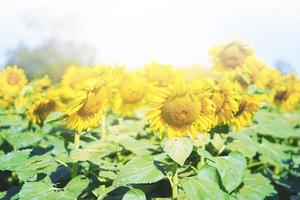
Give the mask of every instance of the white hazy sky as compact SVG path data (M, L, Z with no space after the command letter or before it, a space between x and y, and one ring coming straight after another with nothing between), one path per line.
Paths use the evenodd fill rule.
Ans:
M53 36L64 41L75 41L79 43L87 43L95 47L97 51L97 62L126 64L130 69L149 62L154 59L160 62L173 64L177 66L196 64L209 65L207 49L216 44L237 38L246 40L257 49L257 54L268 63L273 64L277 60L284 60L291 64L296 71L300 72L300 0L250 0L246 1L236 0L96 0L0 0L0 66L5 62L5 52L14 47L21 41L31 46L37 45L43 40Z

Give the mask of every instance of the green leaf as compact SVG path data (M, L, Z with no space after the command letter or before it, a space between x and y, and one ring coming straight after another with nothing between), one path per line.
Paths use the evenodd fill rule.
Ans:
M25 182L20 192L19 193L20 200L29 200L33 199L38 200L52 200L57 198L58 197L63 200L72 200L77 199L78 195L79 196L83 189L87 187L89 183L88 179L83 176L77 176L68 183L65 188L62 189L53 187L53 186L49 177L47 177L41 181L37 182Z
M266 110L261 110L256 113L254 120L258 123L256 124L258 125L254 126L254 130L260 134L264 135L268 135L279 138L286 138L295 137L299 138L300 136L300 129L295 129L293 125L282 113L274 112L270 112Z
M143 191L142 190L133 188L134 189L130 189L123 197L122 200L146 200L146 197Z
M169 156L176 162L182 166L191 153L193 149L193 144L189 138L184 137L178 138L180 137L176 137L168 139L167 138L166 144L165 142L164 149L165 153Z
M221 177L222 182L224 186L228 192L232 192L235 189L241 184L244 174L246 167L246 160L244 156L240 153L238 152L232 152L227 156L219 157L215 157L214 159L215 163L215 167L216 167Z
M15 171L20 179L20 180L24 181L36 174L39 173L44 173L49 174L53 171L55 170L58 165L55 161L55 160L51 155L47 154L46 154L39 156L34 156L30 157L31 150L24 150L22 151L17 151L11 152L4 156L0 158L0 170L4 170Z
M35 145L36 144L43 138L43 134L40 132L31 132L27 131L27 132L14 131L14 129L9 129L4 135L5 140L11 144L14 148L16 150L26 147Z
M71 152L71 157L72 159L76 159L80 161L85 161L90 160L88 161L96 162L103 157L108 155L119 150L119 148L118 144L115 143L105 142L101 140L97 140L99 141L92 142L87 144L84 148L75 150Z
M290 155L286 154L283 149L283 148L280 144L272 143L267 140L263 139L261 144L259 144L259 148L260 158L261 161L275 165L278 165L282 167L288 167L288 165L287 160L290 159Z
M235 138L231 143L227 144L227 148L231 150L232 151L237 151L241 153L246 156L246 157L251 158L255 156L257 152L257 146L255 141L251 139L249 135L243 134L236 134L234 138Z
M150 141L146 140L137 140L132 137L131 137L127 135L121 135L120 134L118 143L124 147L126 149L132 152L137 155L148 154L149 154L152 152L148 149L155 149L155 146Z
M201 148L198 148L197 151L198 155L199 155L205 158L212 160L214 159L212 155L207 151Z
M299 166L300 164L300 155L293 155L292 159L294 164L297 166Z
M262 200L267 198L265 197L271 196L276 193L273 186L272 185L269 180L259 173L255 174L252 174L248 171L247 171L244 178L243 182L243 186L238 192L236 196L238 200Z
M217 172L215 168L207 165L204 165L200 170L197 176L184 178L181 182L184 191L187 197L191 200L219 200L228 199L228 198L227 194L222 191L218 183L218 176Z
M49 114L45 120L44 123L51 123L59 121L65 118L67 116L63 113L59 112L53 112Z
M119 185L138 184L142 184L153 183L158 181L164 178L164 175L163 170L159 164L159 162L154 160L153 156L148 155L144 155L135 158L130 161L121 168L120 172L115 180L115 184Z

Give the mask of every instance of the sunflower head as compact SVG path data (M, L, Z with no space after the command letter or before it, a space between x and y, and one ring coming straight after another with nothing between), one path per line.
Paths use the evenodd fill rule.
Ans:
M251 48L246 44L240 41L234 41L227 44L222 45L214 47L210 51L211 57L212 55L211 61L212 61L214 65L213 67L213 71L220 74L224 73L224 71L234 71L239 68L241 68L246 58L252 55L254 55L254 50Z
M43 89L43 90L49 88L51 86L52 82L48 75L45 75L45 76L37 80L37 87Z
M169 86L165 88L159 88L151 97L149 112L147 114L147 118L149 122L151 128L155 131L162 134L166 129L168 137L179 136L183 136L191 134L194 138L198 132L207 132L212 125L213 115L213 103L208 99L203 98L206 91L202 91L203 97L199 96L195 91L200 92L201 88L192 87L184 85L180 87Z
M70 66L65 72L62 78L62 80L61 82L64 87L68 87L74 90L82 89L81 88L81 84L90 78L91 74L91 72L90 68L82 66Z
M149 64L144 66L144 67L141 73L146 78L147 82L151 84L156 87L167 87L168 85L176 83L179 80L177 79L182 79L182 78L179 73L173 70L171 66L171 65L164 64L166 65L162 65L154 61Z
M253 116L257 111L259 107L262 100L263 100L262 96L256 96L244 95L242 99L239 102L239 106L237 111L231 119L230 119L228 124L232 126L233 128L238 130L250 124L252 121Z
M49 114L52 112L60 110L60 104L56 99L52 98L41 98L38 100L29 108L27 113L33 123L35 123L39 125L43 125L43 123Z
M16 66L8 66L0 72L0 82L2 91L5 93L13 95L20 91L25 85L27 82L27 80L24 72L23 69L19 68Z
M215 113L216 117L218 123L223 124L227 124L228 122L234 115L238 110L239 106L239 102L241 98L238 85L228 80L222 80L216 86L213 91L212 99L216 107Z
M122 77L121 82L123 84L119 84L118 90L118 94L115 96L113 109L116 111L120 111L123 116L127 116L132 115L132 114L136 109L140 108L145 105L146 96L147 92L147 87L146 80L142 77L138 75L135 73L125 73L127 74L123 74L123 79Z

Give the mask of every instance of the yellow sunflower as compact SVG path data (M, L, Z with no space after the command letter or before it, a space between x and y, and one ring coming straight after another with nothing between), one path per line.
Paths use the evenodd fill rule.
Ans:
M46 75L36 81L36 87L38 87L40 89L44 90L50 87L52 83L52 82L48 75Z
M77 131L80 132L89 128L93 128L97 127L100 123L103 116L106 110L109 106L109 99L111 99L116 91L113 79L113 77L105 77L107 78L92 79L91 82L85 91L80 92L78 98L74 100L73 105L66 112L67 116L68 114L67 123L68 127Z
M154 61L153 61L149 64L144 66L144 67L141 72L142 76L146 78L147 82L151 84L156 87L166 87L171 84L175 84L177 83L179 79L183 79L180 74L177 71L173 70L171 65L165 64L163 65L158 63Z
M34 124L43 125L43 123L47 117L51 112L58 111L60 110L60 103L54 98L49 98L43 97L38 100L28 109L27 114Z
M284 75L286 76L282 76L280 83L276 88L274 88L273 98L273 102L279 107L279 109L286 111L291 111L296 108L299 107L300 101L300 81L296 76L292 75Z
M81 66L70 66L66 71L63 76L61 82L63 86L68 87L69 87L74 90L82 89L82 85L81 84L89 79L91 75L91 69L87 67Z
M194 86L193 88L187 86L184 84L179 87L170 85L168 87L162 88L157 89L157 92L150 98L151 100L149 107L149 110L146 117L148 118L150 128L156 132L163 134L165 129L168 137L180 136L184 136L190 134L195 137L198 131L203 132L208 131L211 126L212 122L210 120L209 115L212 115L213 119L213 102L210 101L209 98L202 98L198 96L196 92L202 93L203 97L207 96L206 91L201 91L200 92L201 88ZM208 112L206 111L211 110Z
M146 80L142 77L134 73L128 73L126 74L125 74L121 82L122 84L119 85L119 91L117 97L116 99L115 97L115 110L116 110L120 111L123 116L130 116L136 109L140 108L145 105L146 96L147 92L147 87Z
M15 95L26 85L27 81L25 74L23 69L19 68L16 66L8 66L0 72L0 80L1 90L3 91L4 95L8 95L13 96Z
M223 80L218 83L218 85L214 88L213 92L212 99L215 104L216 107L215 114L217 121L217 123L222 124L227 124L232 117L234 117L234 114L238 112L239 108L239 102L241 98L241 97L239 93L239 87L235 84L229 80Z
M254 55L254 50L247 44L243 42L239 41L234 41L229 43L217 46L211 49L209 52L211 56L211 60L213 64L213 72L214 72L219 75L222 75L230 73L235 73L236 71L240 71L240 69L246 58L247 58Z
M257 111L259 107L262 100L262 97L260 96L256 96L244 95L240 101L239 104L238 110L234 115L234 117L229 120L228 124L232 126L234 129L238 130L250 124L251 124L253 116Z

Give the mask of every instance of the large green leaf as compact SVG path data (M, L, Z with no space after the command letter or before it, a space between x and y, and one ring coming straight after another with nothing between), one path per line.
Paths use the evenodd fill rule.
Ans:
M293 122L288 120L288 118L283 116L282 113L274 112L270 112L266 110L261 110L256 113L254 119L257 123L257 124L254 128L255 131L263 135L269 135L274 137L283 138L296 137L300 138L300 129L295 129L293 126Z
M227 143L227 148L231 150L232 151L237 151L241 153L246 156L246 157L251 158L255 156L257 151L257 146L255 141L251 139L249 135L245 134L235 134L231 136L233 136L234 140L228 144Z
M273 186L272 185L269 180L259 173L255 174L252 174L248 171L247 171L244 178L243 182L243 186L238 192L236 196L237 200L262 200L266 198L267 196L271 196L276 193Z
M261 154L260 159L261 161L275 165L280 165L278 166L286 167L288 166L287 161L291 157L290 155L285 153L284 151L284 147L279 144L269 142L268 140L263 139L261 144L259 144L259 153Z
M34 156L30 157L31 150L25 150L21 151L16 151L9 153L6 155L0 158L0 170L4 170L15 171L20 179L24 181L36 174L40 173L44 173L48 174L53 171L55 171L55 170L58 165L55 160L51 155L47 154L46 154L39 156Z
M14 148L16 150L26 147L35 145L36 144L43 138L43 134L40 132L32 132L28 131L26 132L22 132L12 129L10 129L6 131L4 135L5 140L9 142Z
M216 167L220 175L224 186L228 192L231 192L235 189L241 184L244 174L246 167L246 160L244 156L241 153L237 152L233 152L228 155L229 156L215 157L214 159L215 163L215 167Z
M134 138L127 135L121 135L117 137L119 138L119 139L118 143L124 147L125 149L130 151L137 155L146 154L150 154L151 152L150 148L151 149L155 149L155 145L154 144L147 140L140 140L134 139Z
M169 156L176 162L181 165L184 165L185 160L188 158L191 153L193 149L193 144L189 138L184 137L178 138L180 137L175 137L173 138L167 139L166 144L165 142L164 149L165 153Z
M80 161L84 161L89 160L89 161L96 162L103 157L108 155L114 152L118 151L119 147L118 144L109 142L105 142L101 140L97 141L96 141L89 143L81 149L78 149L71 152L71 157L72 159L76 159Z
M47 177L41 181L37 182L25 182L19 194L19 196L20 200L33 200L31 199L40 200L51 200L59 198L59 199L66 200L72 200L77 199L77 198L80 194L88 185L89 181L85 177L81 176L77 176L68 183L66 187L62 189L53 187L50 178Z
M139 184L153 183L158 181L164 178L164 175L162 167L157 160L156 162L153 157L149 155L144 155L135 158L130 161L121 168L120 172L115 180L115 184L118 185Z
M184 178L181 182L184 191L187 197L191 200L219 200L228 199L228 198L227 194L222 191L218 183L218 176L217 172L215 168L207 165L204 165L200 170L197 176Z
M122 200L146 200L146 197L143 191L139 189L133 188L131 189L123 196Z

